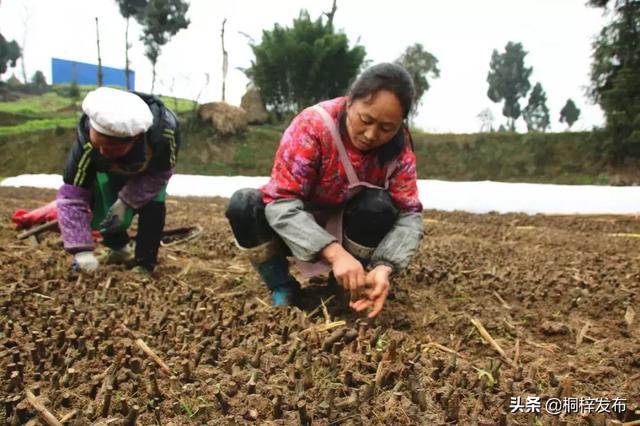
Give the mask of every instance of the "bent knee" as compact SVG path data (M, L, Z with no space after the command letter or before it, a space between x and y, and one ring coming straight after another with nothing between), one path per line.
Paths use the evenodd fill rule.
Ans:
M226 217L231 220L240 220L249 218L255 216L255 212L258 208L263 206L262 198L262 194L258 189L252 188L245 188L235 191L231 197L225 213Z
M362 221L387 222L394 221L398 214L398 210L393 201L388 191L383 189L366 188L362 190L349 201L346 211L347 217L355 220Z

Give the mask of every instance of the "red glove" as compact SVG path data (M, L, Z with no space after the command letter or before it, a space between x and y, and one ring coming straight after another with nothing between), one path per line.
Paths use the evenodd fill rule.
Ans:
M29 228L34 225L58 219L58 214L55 200L43 206L35 209L29 212L23 209L19 209L14 212L11 219L14 224L16 224L17 229L24 229Z

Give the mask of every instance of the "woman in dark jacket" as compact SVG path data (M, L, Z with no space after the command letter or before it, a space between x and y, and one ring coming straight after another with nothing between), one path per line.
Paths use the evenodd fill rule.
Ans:
M161 235L165 221L165 196L167 184L174 171L180 140L177 117L157 97L102 87L87 94L82 105L84 113L79 121L76 140L70 151L63 177L64 182L57 195L58 218L65 249L74 256L74 268L92 272L101 263L130 263L138 273L151 273L156 264ZM127 230L135 213L139 214L137 235L134 254L130 251ZM95 257L92 229L100 231L108 251L99 259Z

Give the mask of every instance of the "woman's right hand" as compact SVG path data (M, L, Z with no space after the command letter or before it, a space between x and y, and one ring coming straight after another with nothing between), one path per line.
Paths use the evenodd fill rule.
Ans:
M366 275L362 264L349 253L338 243L334 242L325 247L322 251L322 255L332 266L333 273L338 283L344 288L352 292L356 291L360 288L365 286L365 282Z

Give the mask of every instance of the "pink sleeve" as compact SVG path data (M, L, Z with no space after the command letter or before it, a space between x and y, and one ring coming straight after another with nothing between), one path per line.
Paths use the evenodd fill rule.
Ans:
M161 190L167 186L169 180L175 170L171 169L169 170L148 170L143 173L131 177L120 191L118 197L130 207L134 209L139 209L144 206L153 199Z
M423 208L418 195L417 181L416 160L415 154L407 144L405 146L399 157L397 158L398 166L391 176L389 184L389 190L392 198L401 212L414 212L418 213L422 212Z
M323 125L319 117L312 111L308 109L299 114L292 122L283 135L275 157L270 180L266 185L261 188L263 195L263 201L267 204L280 199L306 199L317 182L321 159L321 148L319 135Z

